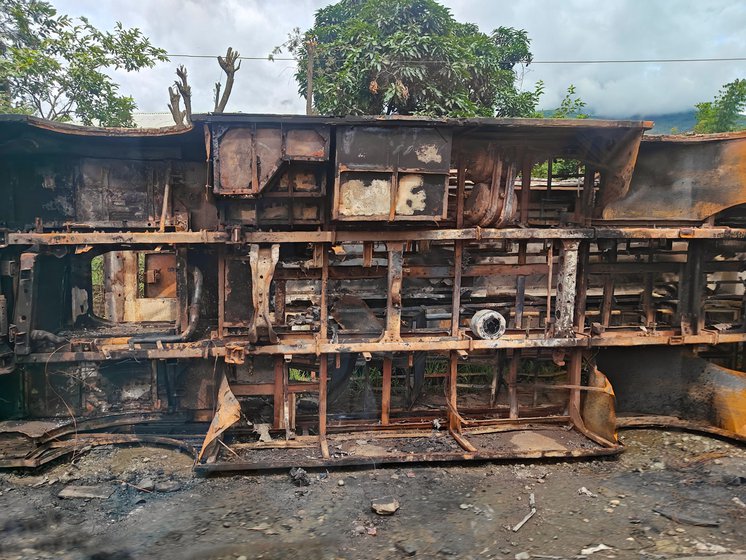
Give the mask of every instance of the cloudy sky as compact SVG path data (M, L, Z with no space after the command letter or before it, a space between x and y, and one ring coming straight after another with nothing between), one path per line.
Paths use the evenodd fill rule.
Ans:
M443 0L458 20L475 23L486 33L501 25L527 29L531 40L535 61L746 57L746 2L729 0L523 0ZM154 43L172 54L218 55L230 45L245 55L264 57L297 26L304 30L312 26L314 10L331 2L317 0L52 0L60 12L87 16L98 27L110 29L117 20L130 27L139 27ZM722 85L736 78L746 78L746 61L651 64L613 64L531 65L524 76L523 87L530 90L537 79L546 82L546 93L541 104L545 108L555 108L571 83L595 114L614 117L641 116L691 109L696 102L711 99ZM303 113L304 101L297 93L293 62L246 61L239 72L228 110L246 112ZM211 110L213 83L223 76L215 60L172 58L170 62L136 74L116 75L123 91L134 96L141 112L167 112L168 91L177 64L186 64L192 86L195 113Z

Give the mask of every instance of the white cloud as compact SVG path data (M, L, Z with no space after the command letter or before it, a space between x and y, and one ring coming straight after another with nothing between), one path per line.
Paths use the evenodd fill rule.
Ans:
M589 0L565 0L561 3L548 0L449 0L442 2L451 8L457 20L475 22L485 33L503 24L528 30L535 60L694 58L746 56L746 3L727 0L694 1L690 0L616 0L605 2ZM127 1L115 0L53 0L60 11L73 15L86 15L99 27L111 28L116 21L139 28L157 45L174 54L221 54L230 45L246 56L266 56L294 27L309 28L316 9L330 2L315 0L279 0L269 1L214 0L210 2L194 0ZM530 65L523 86L530 89L539 78L545 82L544 108L557 106L571 82L593 111L608 116L642 115L687 110L700 101L711 99L723 83L746 77L746 61L721 63L565 65ZM244 61L238 75L228 110L261 113L302 113L305 107L294 80L295 65L291 62ZM123 91L134 96L141 112L165 112L168 98L166 88L173 82L175 66L182 63L188 67L196 112L209 111L212 106L212 86L223 75L215 60L173 58L171 62L134 74L116 74Z

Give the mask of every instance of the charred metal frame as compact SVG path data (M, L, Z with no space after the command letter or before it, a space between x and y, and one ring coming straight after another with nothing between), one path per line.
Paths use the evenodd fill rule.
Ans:
M604 365L604 357L620 351L632 362L644 346L708 356L705 376L719 380L705 405L666 412L736 436L746 435L746 404L734 388L746 383L736 369L744 369L743 271L746 241L746 135L644 139L647 122L574 120L275 117L258 115L195 116L195 128L136 131L86 129L15 116L0 117L0 158L8 204L0 214L0 286L6 307L1 318L2 397L14 404L4 415L51 422L42 434L13 421L0 424L0 438L17 437L29 447L0 459L0 466L32 466L60 455L64 446L49 447L51 435L71 414L94 421L90 441L112 442L124 434L101 435L124 424L139 436L176 423L208 428L196 466L201 471L433 460L586 456L619 453L613 393L642 394L649 388L628 385L616 362ZM341 409L338 402L358 370L366 391L377 391L375 409ZM109 264L98 282L91 263L105 255L129 261L126 283ZM484 368L492 382L473 391L459 391L470 368ZM126 311L100 313L96 297L101 291ZM573 177L553 176L561 161L577 163ZM629 411L661 413L625 396ZM375 451L350 447L365 437L378 443ZM694 371L697 357L683 357L681 372ZM416 452L403 451L414 440L432 442ZM528 430L543 434L539 442L514 435ZM558 426L571 426L577 439L564 439ZM679 391L699 379L682 373ZM441 397L423 390L428 383L442 386ZM271 418L253 408L271 403ZM380 385L370 383L372 371L380 372ZM537 165L548 161L545 178Z

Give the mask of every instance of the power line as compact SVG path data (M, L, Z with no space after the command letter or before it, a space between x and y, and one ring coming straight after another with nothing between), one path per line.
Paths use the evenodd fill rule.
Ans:
M691 58L669 59L625 59L593 60L583 60L563 61L559 60L537 61L532 61L531 64L616 64L639 63L684 63L707 62L727 62L746 61L746 57L729 57L725 58Z
M746 61L746 57L713 57L709 58L682 58L660 59L612 59L590 60L535 60L530 63L534 65L540 64L553 65L592 64L646 64L669 63L700 63L723 62L741 62ZM291 61L296 62L299 60L294 57L275 57L267 56L263 57L247 56L240 56L239 60L258 61ZM193 58L216 59L218 55L182 54L166 54L171 58ZM435 63L446 64L454 61L438 60L402 60L398 62L428 64Z

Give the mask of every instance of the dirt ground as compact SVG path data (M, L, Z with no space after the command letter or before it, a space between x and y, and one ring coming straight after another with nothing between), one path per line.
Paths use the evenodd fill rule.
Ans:
M677 432L638 430L621 434L628 450L615 459L569 462L450 464L309 472L310 485L297 487L287 472L204 479L193 476L189 456L155 447L101 448L39 471L0 473L0 559L60 558L73 559L275 559L492 558L674 558L683 556L741 558L746 548L746 449L717 439ZM371 499L393 496L401 506L394 515L383 517L371 511ZM59 498L60 491L69 486L89 486L109 498ZM516 532L511 529L529 513L529 495L535 495L536 514Z

